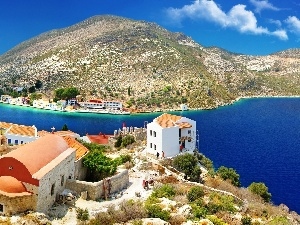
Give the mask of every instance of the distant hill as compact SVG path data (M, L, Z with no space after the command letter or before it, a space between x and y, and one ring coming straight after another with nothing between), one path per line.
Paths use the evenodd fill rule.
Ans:
M206 48L197 43L182 33L173 33L153 23L142 21L137 21L120 17L106 15L104 16L96 16L64 29L54 30L42 34L20 44L0 57L0 89L4 89L9 86L28 87L35 84L36 80L41 80L43 85L42 91L51 97L55 88L74 86L78 88L86 99L94 97L106 99L117 99L127 103L127 105L140 109L144 108L173 108L178 107L180 103L186 103L193 108L212 108L229 103L239 97L258 95L300 95L300 81L299 77L300 67L300 49L291 49L266 56L255 56L235 54L216 47Z

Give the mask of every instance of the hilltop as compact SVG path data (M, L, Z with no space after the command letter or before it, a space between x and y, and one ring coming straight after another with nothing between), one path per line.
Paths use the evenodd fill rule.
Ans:
M64 87L77 87L86 99L93 98L113 99L125 102L127 106L137 109L176 108L182 103L187 103L190 108L211 108L230 103L238 98L247 96L300 95L300 82L298 78L300 67L299 49L292 49L265 56L254 56L237 54L215 47L205 47L181 33L173 33L155 24L144 21L137 21L120 17L107 15L103 16L96 16L64 29L54 30L42 34L20 44L0 57L0 71L1 89L5 90L9 87L30 87L38 80L42 81L42 87L41 92L50 97L53 96L53 90Z

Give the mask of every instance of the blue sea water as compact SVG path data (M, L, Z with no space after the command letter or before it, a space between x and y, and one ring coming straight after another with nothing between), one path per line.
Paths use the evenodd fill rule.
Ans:
M257 98L255 99L243 99L233 105L221 107L213 110L207 110L180 112L174 112L174 114L185 116L197 121L197 126L200 136L200 151L213 160L216 169L221 165L234 168L240 174L242 186L246 187L253 182L264 182L272 194L272 201L276 204L284 203L292 210L300 213L300 195L299 191L300 181L300 98ZM53 126L59 131L65 123L69 129L82 135L87 133L92 134L104 133L112 134L114 130L120 128L124 122L129 126L143 127L146 121L150 122L161 113L130 115L119 116L115 115L85 114L45 111L36 109L0 104L0 121L29 125L34 125L40 130L50 131Z

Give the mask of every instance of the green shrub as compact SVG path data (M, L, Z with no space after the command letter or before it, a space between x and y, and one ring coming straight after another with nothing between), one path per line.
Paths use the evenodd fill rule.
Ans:
M271 198L271 193L268 192L268 188L264 183L260 182L258 183L254 182L250 184L248 188L251 192L260 196L261 197L262 197L265 202L270 202Z
M148 205L146 208L146 209L148 213L148 217L153 218L159 218L165 221L168 221L169 220L171 216L169 211L165 210L164 210L158 205Z
M252 225L252 219L249 217L244 217L241 219L242 225Z
M195 186L191 188L187 195L188 200L191 202L192 202L204 196L204 192L202 187L199 186Z
M266 224L269 225L290 225L292 224L286 217L282 216L278 216L276 217Z
M159 198L165 197L166 198L170 198L175 196L176 192L175 193L175 189L172 185L168 184L165 184L160 187L154 189L151 195L154 197Z
M76 211L76 218L81 221L85 221L89 220L89 213L87 209L85 209L77 208Z
M187 153L183 154L182 154L175 157L172 164L174 168L188 176L191 181L199 182L200 180L201 170L199 166L198 165L198 161L197 157L191 154Z
M239 178L240 178L239 174L232 168L229 168L222 166L217 170L217 174L224 180L230 180L231 183L235 186L240 187L240 182Z
M121 146L124 147L126 147L131 144L135 142L135 140L134 136L130 135L126 135L126 136L122 138L122 142Z
M192 209L192 213L194 217L199 219L204 218L207 216L208 212L207 208L202 206L199 206L195 204L193 204L191 205Z
M207 204L207 208L210 213L214 214L220 211L235 212L237 210L235 206L234 199L233 197L228 195L224 195L214 192L209 197L209 203Z
M226 223L221 219L213 215L209 215L208 217L207 215L207 219L208 219L215 225L229 225Z

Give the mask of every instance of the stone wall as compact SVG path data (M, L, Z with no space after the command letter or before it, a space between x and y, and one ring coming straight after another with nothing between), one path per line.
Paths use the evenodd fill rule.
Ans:
M3 205L3 212L0 214L6 215L10 215L22 212L29 210L34 210L35 208L36 201L36 197L33 195L17 196L11 197L4 195L3 196L0 192L0 204Z
M43 175L39 182L38 193L38 199L36 209L36 211L40 212L47 213L48 209L53 205L56 200L57 196L64 190L68 179L74 179L74 173L75 169L74 165L75 157L75 151L72 151L67 157L62 153L61 159L56 158L55 160L57 160L56 165L52 165L48 164L49 166L53 166L47 173Z
M102 180L98 182L90 182L75 180L67 180L66 187L66 188L75 191L78 195L79 193L87 191L87 198L91 200L96 200L100 198L104 198L104 184L103 180ZM110 180L111 185L110 186L110 193L113 193L121 191L123 189L128 186L129 182L129 177L128 170L122 170L117 172L119 173L114 176L104 179L107 180L105 181Z
M83 166L83 157L79 159L75 162L75 179L78 180L84 180L86 178L87 172L87 168Z

